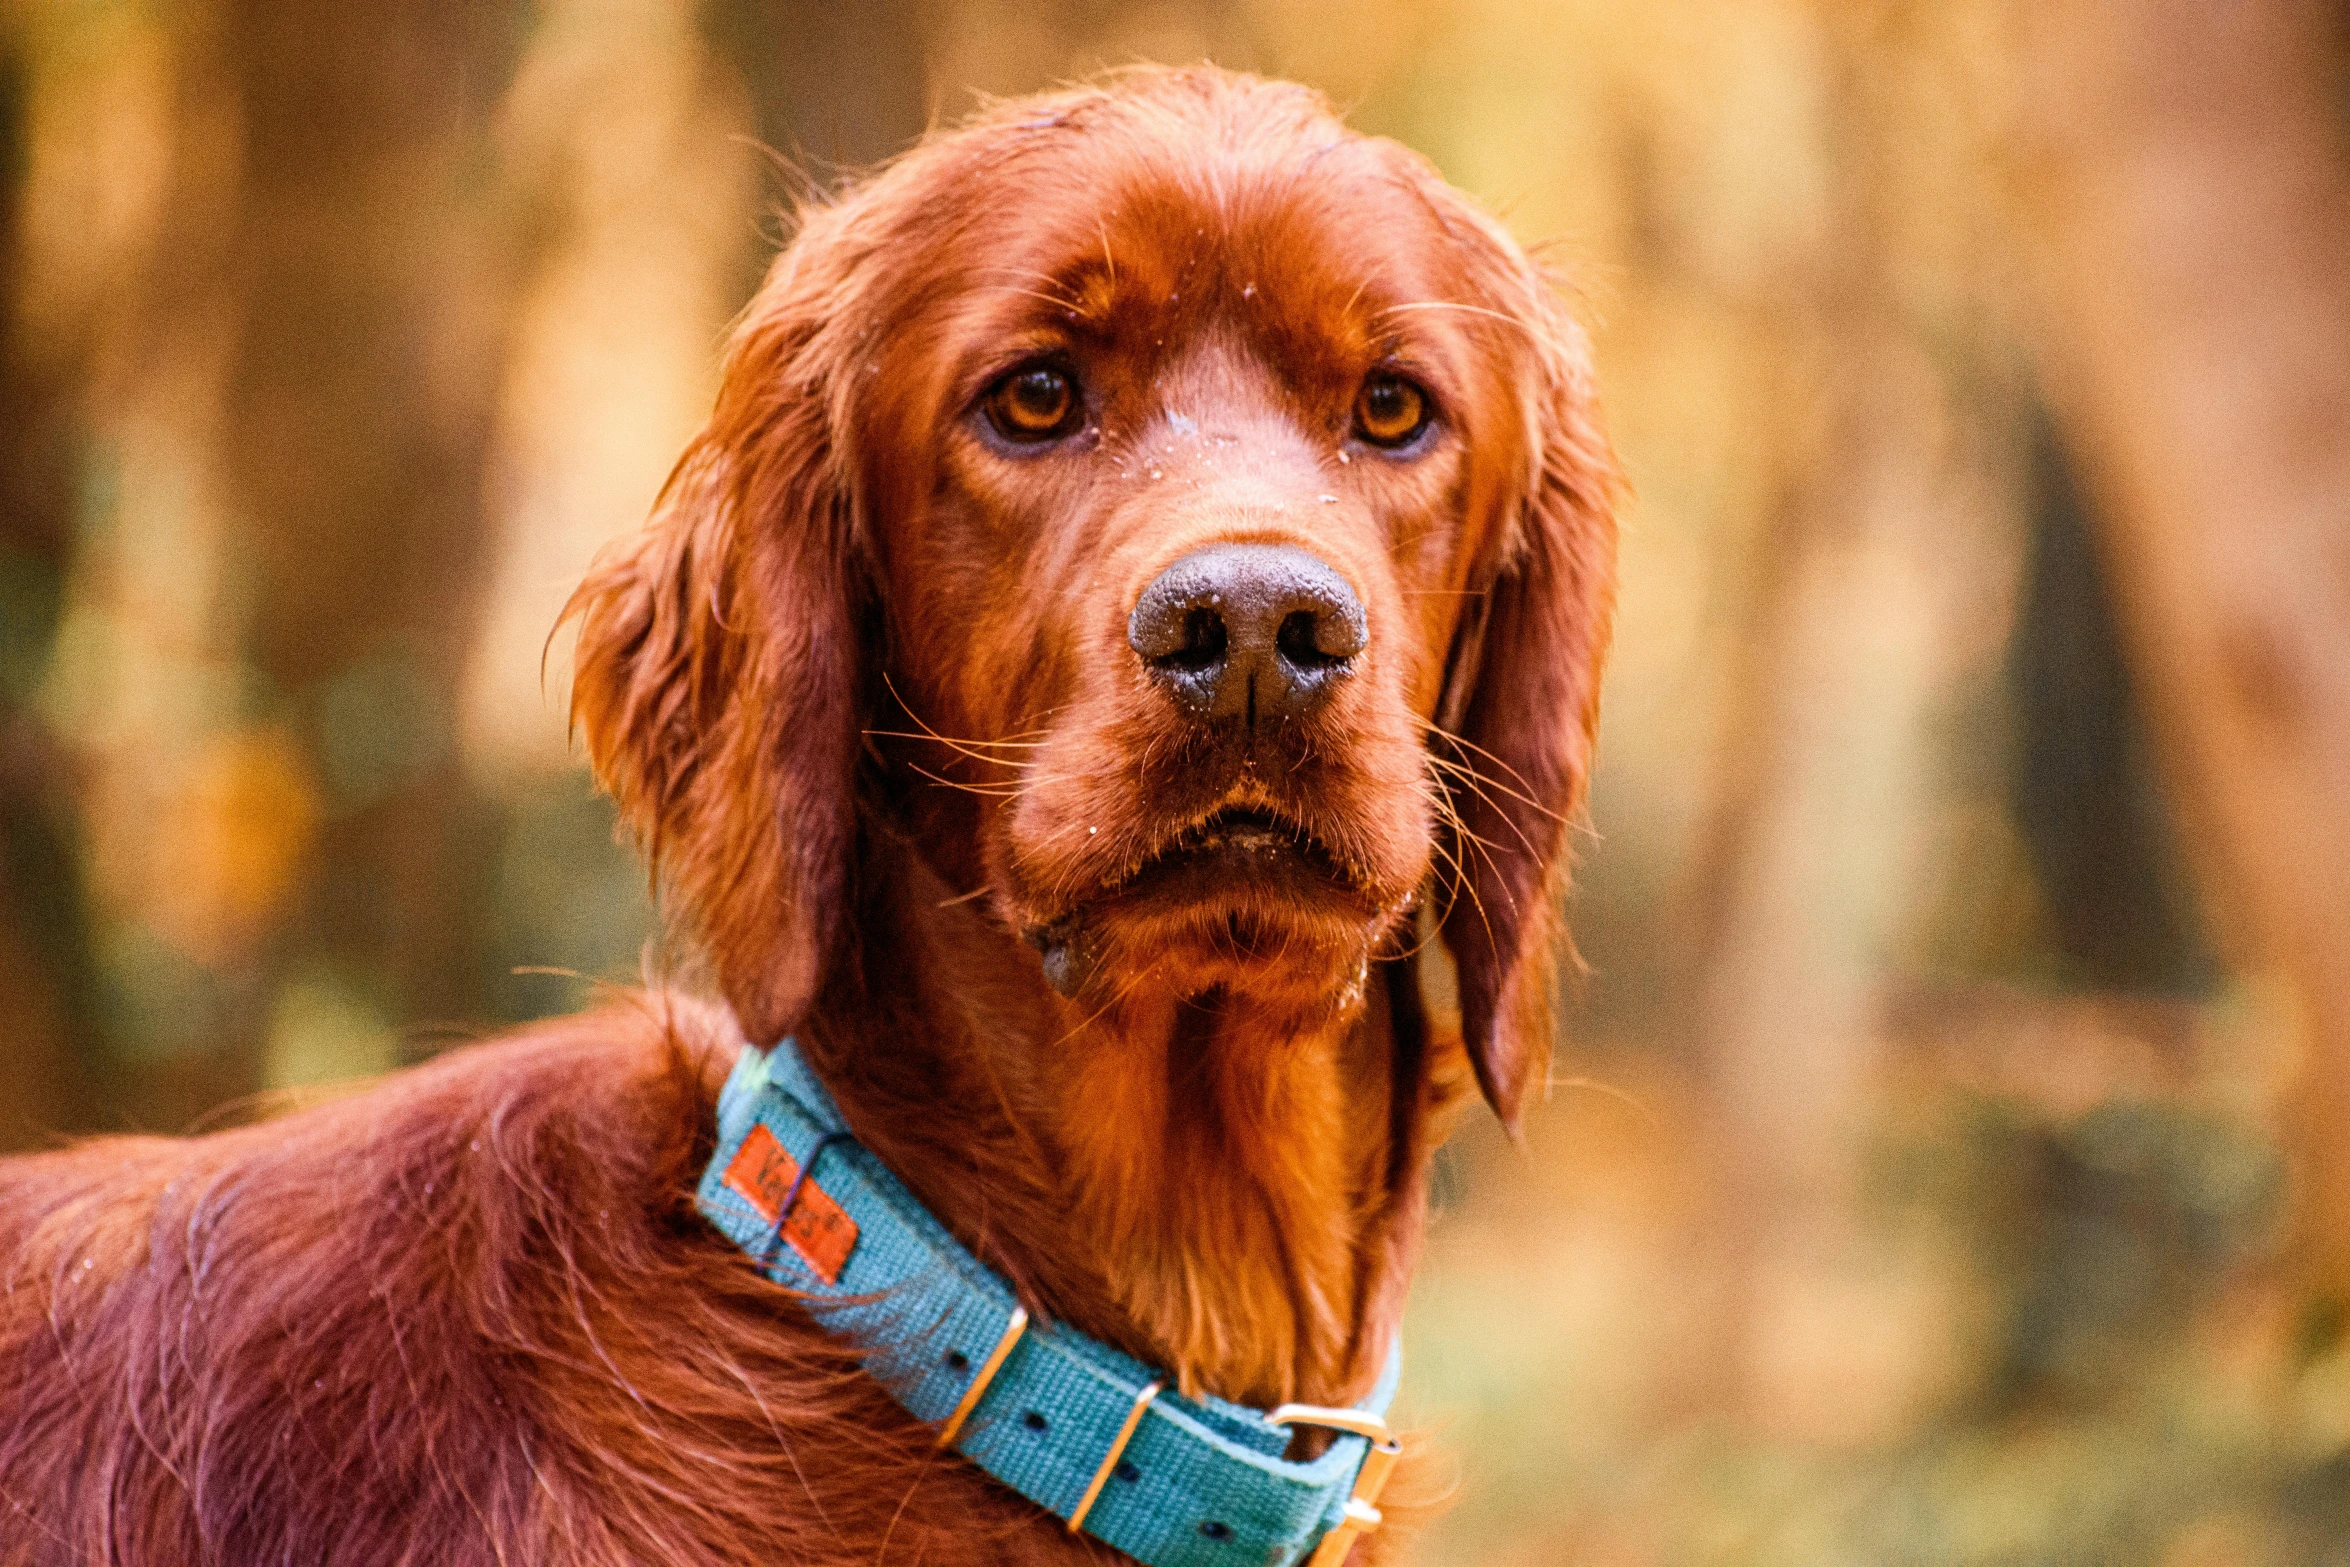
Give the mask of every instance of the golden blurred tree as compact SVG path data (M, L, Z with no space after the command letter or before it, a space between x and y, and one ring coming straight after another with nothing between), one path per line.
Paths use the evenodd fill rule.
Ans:
M239 528L232 550L248 657L262 688L247 721L287 732L278 826L300 849L302 793L316 794L316 850L280 907L300 959L356 974L390 1017L461 1022L478 1014L468 953L481 820L452 745L450 698L465 651L483 550L482 462L519 249L490 144L491 120L513 64L525 18L509 8L402 3L321 8L288 0L237 0L223 11L220 44L242 129L243 168L229 269L236 332L220 435L228 494Z
M2350 149L2337 18L2304 0L2202 6L2177 0L2035 7L2027 37L2020 204L2034 242L2041 365L2095 490L2129 646L2143 675L2225 945L2245 967L2281 969L2297 996L2308 1043L2306 1256L2338 1298L2350 1298L2350 926L2350 326Z
M34 710L33 689L52 646L60 615L73 522L72 403L79 389L63 345L32 341L16 311L23 257L19 231L27 148L30 65L23 31L0 24L0 1036L11 1056L11 1092L0 1109L0 1151L32 1145L59 1131L89 1125L87 1065L95 1053L91 977L78 856L78 818L68 766L56 739Z

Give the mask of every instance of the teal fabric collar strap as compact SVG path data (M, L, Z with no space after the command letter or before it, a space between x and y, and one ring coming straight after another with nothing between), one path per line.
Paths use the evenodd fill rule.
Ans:
M802 1293L819 1324L860 1343L866 1366L917 1418L940 1425L958 1451L1017 1493L1151 1567L1291 1567L1329 1537L1325 1561L1343 1553L1343 1537L1376 1522L1376 1511L1354 1496L1359 1470L1374 1491L1395 1451L1362 1435L1340 1435L1320 1458L1299 1464L1282 1458L1291 1433L1260 1412L1212 1397L1184 1398L1127 1355L1059 1323L1029 1329L1011 1289L959 1244L875 1157L849 1137L836 1107L788 1038L769 1052L746 1048L719 1096L717 1148L697 1191L700 1210L776 1281ZM1377 1431L1400 1374L1400 1345L1361 1413Z

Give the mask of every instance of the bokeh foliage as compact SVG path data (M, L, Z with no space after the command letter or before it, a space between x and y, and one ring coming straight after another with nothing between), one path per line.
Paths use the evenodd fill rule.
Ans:
M545 1L316 7L287 0L19 0L0 26L0 1148L88 1130L185 1128L255 1095L377 1072L658 969L691 973L690 954L660 945L643 878L567 745L557 608L596 548L638 521L711 396L719 341L802 198L971 104L1138 58L1216 61L1308 79L1542 240L1595 326L1602 388L1640 497L1626 524L1622 621L1573 923L1586 958L1555 1100L1519 1153L1476 1125L1445 1155L1439 1223L1412 1317L1410 1403L1462 1452L1463 1497L1426 1543L1435 1562L2060 1564L2350 1562L2350 1339L2341 1307L2290 1265L2307 1128L2295 1098L2308 1040L2278 980L2199 893L2121 627L2078 432L2052 412L2016 199L2024 8L2002 0L1180 0Z

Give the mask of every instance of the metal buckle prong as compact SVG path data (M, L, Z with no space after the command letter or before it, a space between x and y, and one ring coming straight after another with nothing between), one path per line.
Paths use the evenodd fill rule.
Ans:
M1403 1450L1383 1418L1358 1409L1285 1403L1264 1417L1271 1425L1307 1425L1364 1437L1370 1444L1338 1523L1324 1536L1306 1567L1342 1567L1355 1539L1380 1527L1384 1518L1375 1504Z

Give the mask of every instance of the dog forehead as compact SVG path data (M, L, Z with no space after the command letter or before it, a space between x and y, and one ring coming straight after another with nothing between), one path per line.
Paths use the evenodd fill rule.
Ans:
M1097 175L1033 206L1019 243L1032 276L1051 279L1057 308L1071 327L1105 329L1121 320L1153 321L1215 304L1249 315L1307 317L1319 329L1368 331L1380 307L1460 288L1454 239L1407 171L1394 167L1375 144L1351 135L1320 150L1286 156L1219 149L1196 160L1138 158L1079 164Z

